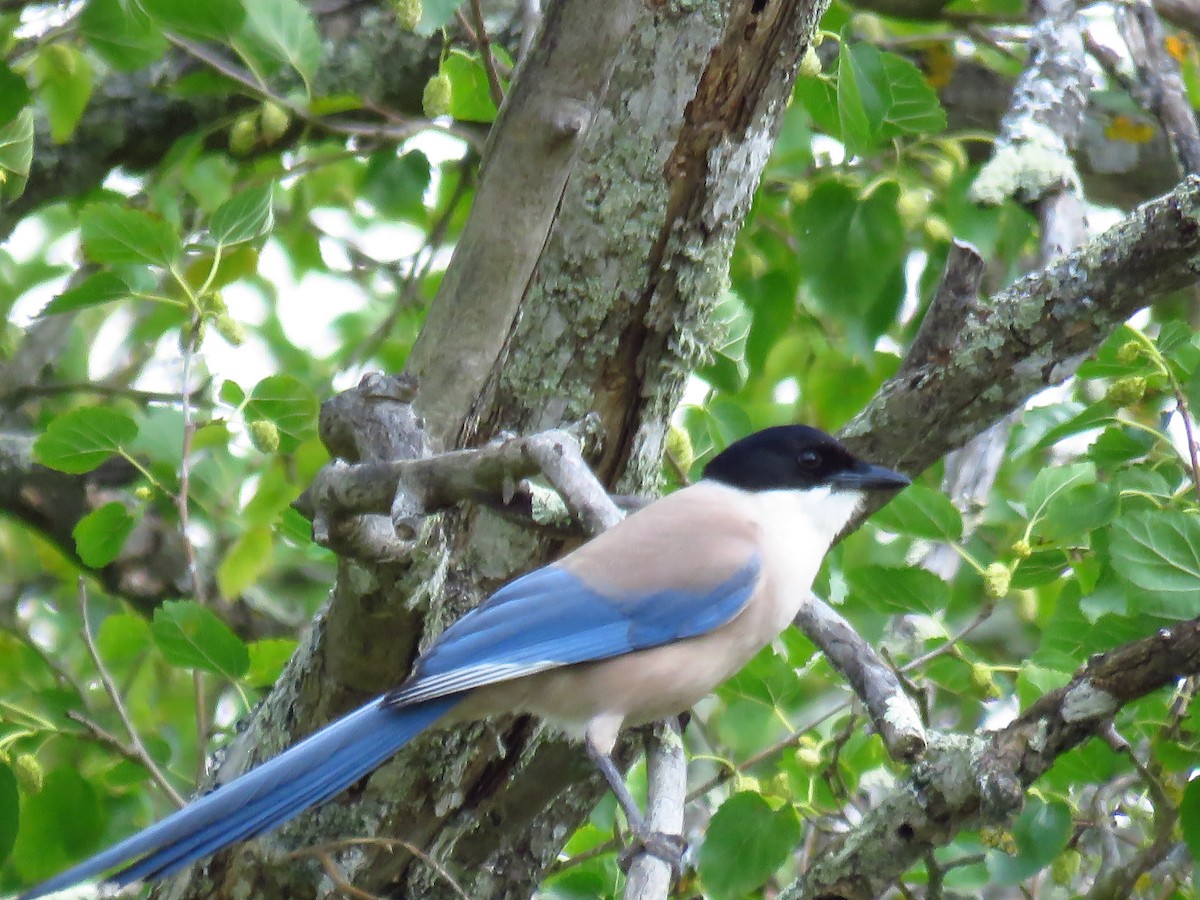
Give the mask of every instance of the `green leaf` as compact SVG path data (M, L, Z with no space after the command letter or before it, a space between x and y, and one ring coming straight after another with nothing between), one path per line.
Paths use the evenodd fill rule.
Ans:
M1137 605L1142 613L1182 619L1196 616L1200 591L1200 520L1194 515L1172 510L1155 510L1124 515L1112 525L1109 545L1114 568L1121 577L1147 593Z
M233 407L240 407L242 403L246 400L245 392L237 383L231 380L224 380L221 385L219 392L219 397L222 402Z
M0 177L0 199L11 201L21 196L27 182L32 159L34 127L32 109L24 108L12 121L0 126Z
M104 60L117 69L131 71L142 68L159 59L166 51L169 45L160 28L155 25L136 2L123 2L119 0L88 0L80 16L80 31L86 41Z
M904 263L908 253L904 227L898 212L899 186L888 180L861 198L856 188L832 177L818 182L807 199L797 208L792 220L799 255L804 261L804 282L821 311L844 328L858 351L869 355L877 339L891 323L903 293ZM869 260L871 265L848 264L846 260Z
M1200 860L1200 779L1194 777L1186 786L1179 807L1179 819L1180 829L1193 861ZM3 858L2 841L0 841L0 859Z
M415 30L418 35L425 37L429 37L449 23L455 12L461 4L463 0L424 0L421 19Z
M1096 483L1095 464L1088 462L1067 465L1055 466L1042 469L1034 479L1025 495L1026 514L1031 518L1046 514L1048 506L1061 495L1079 486Z
M317 400L313 392L295 378L287 375L275 375L262 380L254 388L244 408L244 418L248 421L264 419L274 422L280 430L280 450L285 453L293 451L300 442L313 434L319 407Z
M1012 830L1018 848L1016 854L1010 855L995 850L989 853L987 863L989 873L995 882L1006 885L1016 884L1031 877L1050 863L1065 848L1073 824L1070 808L1061 801L1047 802L1036 796L1031 796Z
M786 659L773 648L766 648L758 653L740 670L717 690L721 698L740 698L772 708L784 707L800 699L805 693L805 685L796 675L796 671L790 660Z
M947 118L936 93L928 84L923 73L912 61L895 53L880 51L868 44L861 44L880 53L883 70L882 78L890 92L890 103L885 113L883 135L887 137L902 134L929 134L944 131L947 125Z
M100 203L86 207L80 217L82 240L85 253L93 261L101 263L150 263L168 267L177 260L181 252L180 239L170 224L147 213L109 203Z
M205 0L201 3L194 0L139 0L143 9L168 30L179 32L187 36L225 42L240 32L246 16L241 0Z
M298 72L307 84L315 73L322 57L322 43L310 11L297 0L253 0L247 6L246 32L250 40L271 58L291 66Z
M868 43L852 43L844 39L839 50L837 100L841 137L851 155L863 155L890 139L903 134L920 134L942 131L946 126L946 118L935 93L928 85L919 69L911 62L898 55L882 51Z
M93 75L91 65L80 51L65 43L52 43L43 46L34 61L33 70L37 77L39 96L46 110L52 141L61 144L70 138L89 101L93 87Z
M796 88L797 94L818 129L822 132L835 138L841 139L841 129L838 106L838 89L833 79L823 77L819 78L799 78Z
M138 522L138 517L133 515L120 503L114 501L97 508L79 520L72 532L80 559L86 565L93 568L100 568L114 561L119 555L124 543Z
M137 424L125 415L109 409L96 407L73 410L53 420L34 444L34 457L42 465L72 474L80 474L94 469L135 439L138 432Z
M4 862L13 848L19 828L19 799L16 779L12 770L6 763L0 762L0 863Z
M801 835L801 821L794 808L788 804L775 811L757 792L745 791L733 795L722 804L710 821L700 853L699 870L708 895L718 900L726 898L740 898L762 885L786 862L798 843Z
M1028 558L1023 560L1013 574L1010 586L1015 589L1031 588L1054 582L1060 579L1071 564L1071 558L1060 548L1052 548L1047 550L1036 550Z
M883 118L883 99L879 95L870 71L862 71L865 63L873 59L868 52L855 51L863 46L843 40L840 45L838 62L837 105L841 138L850 154L859 155L870 149L877 139Z
M271 564L273 553L272 531L268 528L254 528L244 533L234 544L222 560L217 569L217 581L222 594L228 597L237 597L258 580L261 575Z
M885 530L927 539L950 541L958 540L962 533L962 521L960 513L942 493L918 484L914 484L902 491L886 506L874 514L871 521Z
M750 373L750 369L746 359L746 347L753 320L752 314L744 302L734 293L726 291L718 301L708 318L715 328L719 328L722 336L712 347L716 357L713 363L703 368L698 374L716 388L733 393L738 391L745 385Z
M249 667L249 655L246 645L220 620L210 611L195 601L166 601L155 611L151 627L151 633L164 658L173 665L184 668L204 670L231 679L241 678Z
M0 125L5 125L13 121L31 99L31 94L25 79L13 71L4 61L0 59Z
M441 72L450 78L452 89L449 114L457 120L487 123L494 121L497 113L497 108L491 97L486 71L478 56L454 48L442 63Z
M1063 671L1074 671L1082 661L1094 653L1107 651L1123 643L1142 637L1166 622L1158 619L1136 618L1107 614L1094 617L1085 614L1081 607L1080 591L1076 582L1067 581L1062 593L1055 603L1050 619L1042 627L1042 641L1032 659L1038 666Z
M1047 449L1067 437L1084 432L1100 428L1114 420L1115 411L1111 404L1103 400L1084 408L1076 414L1058 424L1048 428L1045 433L1024 449ZM1066 404L1059 406L1043 407L1042 410L1067 410Z
M273 224L273 183L237 192L213 213L209 229L213 238L219 245L226 246L251 240L269 232Z
M406 220L422 226L427 225L429 215L423 199L431 182L432 171L428 156L412 149L398 156L395 148L390 146L371 154L360 193L378 211L389 218Z
M848 569L846 574L852 593L865 604L882 612L903 614L917 611L932 612L943 610L949 605L950 595L949 585L932 572L916 567L897 568L874 565L865 565Z
M1109 484L1086 484L1069 490L1048 504L1046 518L1043 524L1042 533L1053 539L1085 546L1088 533L1108 525L1116 515L1119 507L1117 494Z
M129 297L130 287L118 276L113 272L103 271L89 276L77 285L52 299L41 312L41 316L54 315L100 305Z
M244 680L251 686L261 688L269 687L275 683L294 652L298 642L290 638L272 638L256 641L248 646L250 663Z
M41 792L25 798L22 813L21 829L12 852L12 862L22 877L29 881L40 881L58 872L66 865L79 859L97 846L104 834L105 816L95 788L72 766L65 766L46 773Z
M152 645L149 624L143 616L129 613L117 613L106 617L101 624L96 635L97 648L107 665L111 667L125 667L139 660Z

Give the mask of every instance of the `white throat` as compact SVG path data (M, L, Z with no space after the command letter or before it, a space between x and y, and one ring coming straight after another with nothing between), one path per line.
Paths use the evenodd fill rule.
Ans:
M861 506L866 496L859 491L833 490L827 485L803 490L782 490L758 492L752 496L759 507L759 519L764 531L779 539L801 541L807 544L806 551L823 555L833 541L842 531Z
M760 532L760 551L770 583L768 593L772 610L772 625L778 633L790 622L810 595L813 581L832 542L851 519L863 501L864 495L858 491L831 490L828 486L804 490L785 490L758 492L749 495L755 505Z

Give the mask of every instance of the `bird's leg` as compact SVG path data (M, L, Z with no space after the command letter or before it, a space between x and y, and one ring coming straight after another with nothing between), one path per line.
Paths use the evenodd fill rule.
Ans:
M588 735L585 744L590 758L604 776L625 814L630 827L637 841L620 855L619 862L623 870L627 870L634 856L643 850L671 865L673 880L678 880L682 871L682 857L688 846L683 836L651 831L610 754L602 751Z

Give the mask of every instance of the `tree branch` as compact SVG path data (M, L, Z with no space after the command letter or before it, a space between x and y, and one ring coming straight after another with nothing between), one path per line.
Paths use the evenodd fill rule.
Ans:
M1109 728L1113 717L1124 705L1200 670L1200 619L1193 619L1095 657L1063 687L1044 695L1011 724L988 736L939 736L932 740L925 758L865 816L861 824L833 841L809 870L781 894L781 900L816 898L855 900L874 898L929 851L948 842L960 830L1005 822L1022 807L1024 792L1066 752Z
M920 471L1043 388L1063 381L1115 328L1136 311L1175 290L1192 285L1200 268L1200 178L1190 177L1165 196L1146 203L1104 233L1019 280L969 312L947 359L940 365L926 363L901 369L844 431L848 441L864 455L913 473Z
M927 745L926 733L919 715L906 695L896 674L842 616L813 594L800 610L793 623L822 650L836 670L842 673L866 707L876 731L893 759L911 762L922 755Z

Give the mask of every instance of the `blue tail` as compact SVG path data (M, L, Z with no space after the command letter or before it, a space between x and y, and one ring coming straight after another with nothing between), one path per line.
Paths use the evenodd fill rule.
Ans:
M462 693L406 707L385 706L379 699L327 726L271 760L193 802L159 822L20 895L19 900L29 900L59 891L122 864L127 866L108 878L106 884L124 886L139 880L164 877L228 845L272 829L333 796L373 770L461 701Z

